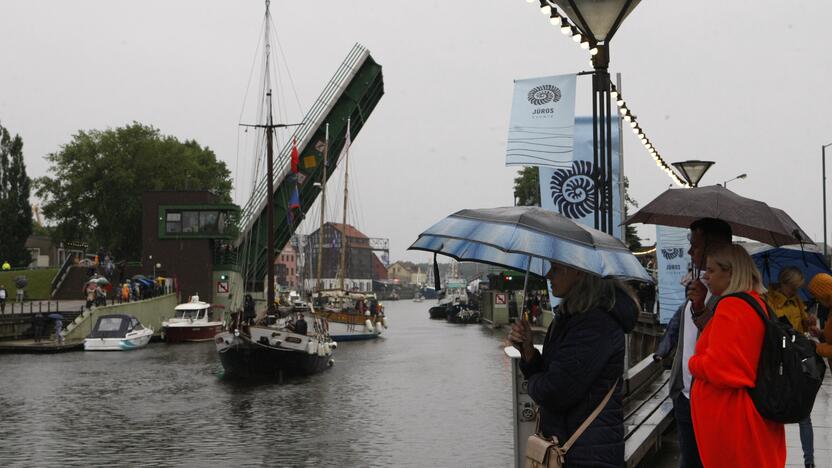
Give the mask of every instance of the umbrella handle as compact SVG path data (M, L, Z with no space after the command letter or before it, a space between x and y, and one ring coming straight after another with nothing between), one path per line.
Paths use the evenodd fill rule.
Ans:
M527 288L528 284L529 274L532 258L530 254L528 257L527 266L525 274L523 292L523 307L521 308L522 312L522 319L528 321L527 313L525 309Z

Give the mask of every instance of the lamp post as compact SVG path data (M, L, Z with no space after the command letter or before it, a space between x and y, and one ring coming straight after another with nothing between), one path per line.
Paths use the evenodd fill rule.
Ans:
M830 144L822 145L822 174L823 196L823 233L824 255L824 259L828 260L827 247L827 219L826 196L826 182L825 159L825 151L827 147L832 146L832 143L828 143Z
M686 181L691 187L697 187L699 182L704 175L714 163L713 161L690 160L673 163L671 164L679 171Z
M733 178L723 182L723 187L726 188L727 188L727 183L736 180L741 179L745 179L747 176L746 172Z
M612 219L613 213L613 195L612 178L610 173L612 166L612 129L609 62L610 58L609 45L611 39L629 13L639 4L641 0L541 0L541 11L545 14L550 14L553 6L558 6L575 25L577 29L572 36L583 47L591 50L593 69L593 162L596 173L595 182L595 227L605 232L612 234L614 227Z

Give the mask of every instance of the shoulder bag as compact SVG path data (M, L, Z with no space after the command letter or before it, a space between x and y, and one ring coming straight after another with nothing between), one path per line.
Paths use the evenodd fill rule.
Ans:
M618 378L602 401L584 421L567 441L562 446L556 437L544 438L540 430L540 415L538 410L537 420L535 433L528 438L526 448L526 459L525 468L560 468L564 466L566 453L580 436L597 417L609 401L618 383Z

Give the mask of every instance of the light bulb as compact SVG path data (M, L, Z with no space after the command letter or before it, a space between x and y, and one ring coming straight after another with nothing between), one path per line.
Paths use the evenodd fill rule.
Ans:
M619 96L619 97L616 102L619 107L625 107L625 102L623 98L624 97Z
M638 125L636 121L633 121L629 124L634 128L636 128Z
M575 32L572 37L573 41L577 43L580 43L583 39L582 35L578 32Z
M542 6L541 6L540 10L543 15L549 16L551 12L551 6L547 4Z
M589 42L585 39L584 38L580 44L580 47L583 49L589 49Z
M594 47L590 49L590 54L593 55L593 56L598 54L599 50L597 47Z
M617 90L613 89L612 89L610 93L611 97L613 100L617 100L618 96L618 94Z
M561 32L562 34L567 35L571 35L572 33L572 28L570 24L565 19L562 21Z
M552 24L554 26L559 26L560 24L560 18L555 14L553 14L550 18L550 24Z

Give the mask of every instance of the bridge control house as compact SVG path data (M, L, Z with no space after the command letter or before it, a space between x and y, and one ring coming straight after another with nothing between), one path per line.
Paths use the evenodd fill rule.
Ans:
M219 299L218 295L228 294L223 288L222 281L228 276L223 272L235 268L233 258L226 247L236 234L231 218L239 209L236 205L221 202L218 196L208 191L152 191L143 193L142 200L143 209L142 226L142 272L150 277L153 273L175 278L181 295L179 300L184 300L197 293L202 301L211 303Z

